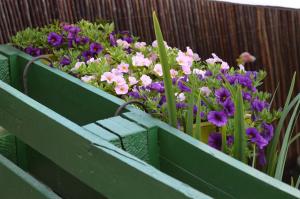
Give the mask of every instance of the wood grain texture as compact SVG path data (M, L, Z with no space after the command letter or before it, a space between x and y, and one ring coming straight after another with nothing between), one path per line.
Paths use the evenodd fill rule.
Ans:
M9 42L9 37L18 31L30 26L39 26L49 23L55 19L59 19L68 22L74 22L83 18L93 21L100 18L114 21L118 30L128 29L145 41L150 42L154 39L151 14L153 10L157 11L165 38L170 45L184 49L186 45L198 52L203 59L207 58L213 51L233 65L237 56L244 51L249 51L257 57L257 63L245 69L250 70L265 69L269 74L265 82L264 89L273 92L280 81L279 91L273 104L277 107L283 105L293 72L300 74L300 10L292 9L244 5L203 0L185 0L183 4L181 0L83 0L79 1L71 0L44 0L40 1L32 0L0 0L0 43ZM300 155L300 143L299 141L290 149L289 157ZM300 91L300 78L297 78L297 91ZM299 124L296 131L300 130Z

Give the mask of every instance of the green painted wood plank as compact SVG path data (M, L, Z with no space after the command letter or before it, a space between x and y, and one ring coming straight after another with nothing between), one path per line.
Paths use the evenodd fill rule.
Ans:
M82 126L93 122L97 120L113 116L118 107L124 103L124 101L101 90L95 87L85 83L78 79L57 69L48 66L38 61L29 68L28 81L29 95L34 99L69 119ZM10 65L11 69L12 85L19 90L22 90L22 74L24 67L32 58L31 56L16 49L10 46L4 45L0 45L0 52L9 58L12 61Z
M52 190L63 198L70 199L107 199L104 196L95 190L88 186L77 178L72 175L68 172L64 170L53 162L35 150L28 146L28 172L37 179L43 183L49 186Z
M158 130L156 122L151 116L142 112L138 110L132 110L134 111L127 112L122 114L123 117L136 123L147 129L147 143L149 160L148 162L153 166L159 169L160 169L159 151L158 138Z
M60 197L54 193L47 187L23 171L7 159L4 156L0 155L0 187L1 192L0 195L1 199L21 199L25 198L36 199L59 199Z
M90 132L93 133L103 139L107 141L117 140L119 139L118 136L117 136L109 131L105 129L94 123L89 124L82 127Z
M112 199L117 198L170 198L174 199L179 198L210 198L187 185L157 170L153 167L147 164L87 131L81 127L19 92L0 80L0 124L3 124L6 129L17 135L20 139L51 160L56 164L89 186L105 196Z
M108 130L116 135L118 135L116 139L111 140L111 142L120 144L123 142L124 148L127 152L131 154L144 161L149 162L149 157L147 143L147 129L143 128L135 123L123 118L119 116L102 120L98 120L96 123L100 125L104 128Z
M231 157L204 144L176 129L171 127L165 123L155 119L149 124L149 116L145 113L141 111L137 111L133 113L124 113L125 116L138 123L143 123L150 127L155 125L159 127L158 132L158 138L160 162L160 167L162 171L178 179L207 194L217 198L274 198L278 199L291 198L300 198L300 192L290 186L271 177L236 160Z
M0 54L0 80L5 81L3 82L9 83L10 81L9 73L9 69L8 58Z

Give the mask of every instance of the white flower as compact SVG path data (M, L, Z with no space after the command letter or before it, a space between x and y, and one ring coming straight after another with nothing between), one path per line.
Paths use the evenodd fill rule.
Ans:
M86 75L82 77L81 76L81 80L84 82L88 83L94 79L95 79L95 76L90 76Z
M131 76L128 77L129 84L130 86L133 85L137 84L138 82L135 77Z
M146 43L144 42L136 42L134 45L135 48L140 49L145 47L146 45Z
M156 64L154 67L154 71L158 76L162 76L163 74L162 68L161 64Z
M239 65L240 71L245 72L245 67L241 64Z
M152 83L152 79L148 76L146 75L142 75L140 79L142 81L142 85L145 86L147 86L151 84Z
M157 46L158 48L158 44L156 39L155 41L152 42L152 47L156 48ZM170 49L170 48L167 43L166 41L162 42L164 43L166 49Z
M177 100L181 102L185 100L186 98L184 94L185 93L180 93L178 96L178 93L175 93L175 96L177 96Z
M201 86L200 91L203 95L208 96L210 95L211 91L208 87L202 87Z
M82 65L86 65L85 64L84 62L77 62L73 68L72 67L71 71L75 71L79 69Z
M152 61L150 59L146 58L145 58L143 54L138 52L137 54L136 52L136 55L132 57L132 64L135 66L147 66L147 67L151 65Z
M197 53L194 53L192 57L193 57L194 61L200 61L201 59Z
M194 69L193 70L193 74L202 75L204 78L206 71L205 70L201 70L196 68Z
M128 49L130 46L130 44L126 41L119 39L115 42L117 42L117 45L123 47L124 49Z
M222 62L221 67L222 70L228 70L230 68L227 62Z

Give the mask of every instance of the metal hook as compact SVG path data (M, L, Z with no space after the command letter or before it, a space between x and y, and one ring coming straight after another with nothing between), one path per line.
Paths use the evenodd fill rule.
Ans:
M28 94L28 71L32 63L33 63L38 60L43 59L49 62L50 62L50 66L53 66L52 60L46 55L41 55L36 57L35 57L30 61L27 63L24 69L23 74L23 86L24 92L27 96Z
M120 114L127 105L133 104L137 104L141 106L142 106L142 107L147 114L148 112L146 106L141 102L136 100L133 100L129 101L125 103L120 106L119 107L116 111L114 115L115 116L121 115Z

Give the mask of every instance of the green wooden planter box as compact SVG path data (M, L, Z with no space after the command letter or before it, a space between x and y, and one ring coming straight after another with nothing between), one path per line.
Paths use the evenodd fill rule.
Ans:
M0 54L8 59L10 85L0 80L0 125L17 137L16 148L17 154L16 163L22 168L48 186L56 193L63 198L223 198L300 198L299 191L252 168L198 141L141 111L131 107L127 108L121 116L114 117L114 113L123 101L56 69L51 68L39 62L35 62L30 69L28 79L28 97L22 93L22 73L26 64L32 57L10 46L2 45L0 49Z

